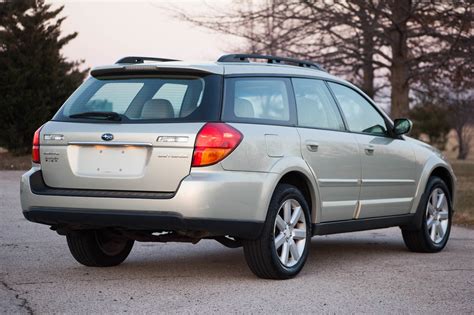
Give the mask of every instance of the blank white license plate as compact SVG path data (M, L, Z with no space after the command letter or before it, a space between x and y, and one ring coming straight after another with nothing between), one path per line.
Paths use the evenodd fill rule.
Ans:
M147 162L148 150L146 147L131 146L104 146L100 145L86 146L73 145L68 148L68 154L72 172L79 176L98 177L138 177L143 176L144 170Z

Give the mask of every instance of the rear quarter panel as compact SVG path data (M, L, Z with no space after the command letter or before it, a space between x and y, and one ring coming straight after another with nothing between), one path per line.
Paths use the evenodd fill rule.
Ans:
M261 196L266 200L262 203L266 205L265 212L270 202L273 192L281 178L286 174L293 171L303 174L307 179L310 186L310 191L312 199L312 221L316 222L320 217L319 191L314 175L301 155L300 138L297 129L293 127L236 123L229 123L243 134L243 139L240 145L225 159L220 163L225 170L234 171L263 172L278 174L278 177L272 177L273 181L265 183L265 189L266 195Z
M270 172L274 165L283 158L294 156L301 157L299 138L296 128L292 127L240 123L228 123L241 132L243 136L243 140L235 150L226 159L222 161L222 167L227 170L240 171L263 172Z

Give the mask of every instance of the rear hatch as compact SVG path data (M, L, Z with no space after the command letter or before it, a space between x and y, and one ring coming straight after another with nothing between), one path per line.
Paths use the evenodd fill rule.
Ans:
M53 119L40 130L40 151L43 179L48 186L58 188L135 191L170 192L176 191L182 179L189 174L192 161L195 138L205 122L219 120L222 77L215 74L185 74L173 75L168 72L164 75L157 73L142 75L137 74L91 77L70 97Z

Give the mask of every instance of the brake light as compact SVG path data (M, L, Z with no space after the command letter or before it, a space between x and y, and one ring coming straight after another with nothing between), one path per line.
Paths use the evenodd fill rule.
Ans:
M243 135L236 129L224 123L206 123L199 132L196 139L192 163L192 167L206 166L214 164L222 160L232 152L240 143L243 137Z
M36 130L34 134L32 148L32 162L40 164L40 132L42 128L42 126Z

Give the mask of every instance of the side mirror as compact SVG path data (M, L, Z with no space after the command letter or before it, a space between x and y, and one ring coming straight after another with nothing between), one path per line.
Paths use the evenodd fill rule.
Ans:
M401 135L406 134L410 132L413 126L413 124L409 119L403 118L399 118L401 119L395 119L394 122L393 132L397 135Z

